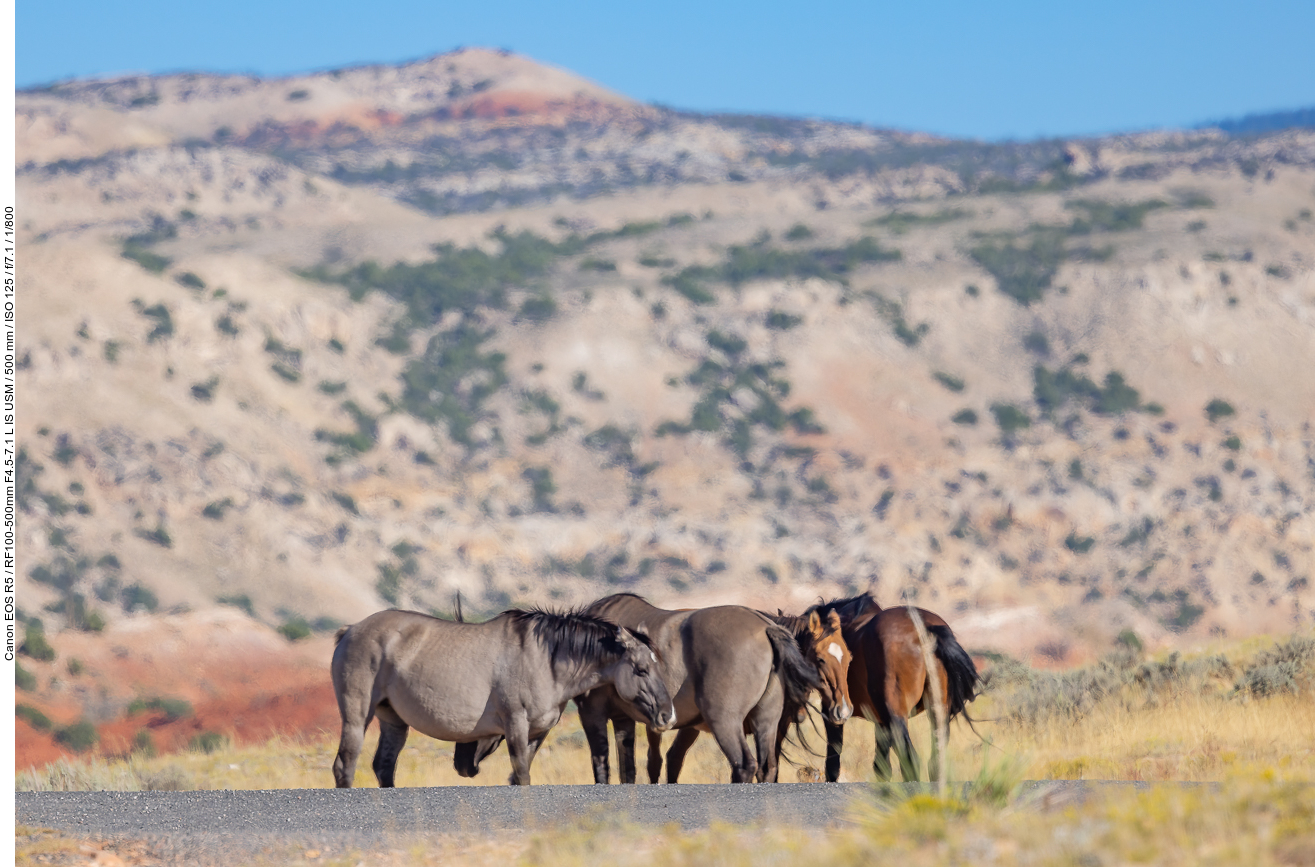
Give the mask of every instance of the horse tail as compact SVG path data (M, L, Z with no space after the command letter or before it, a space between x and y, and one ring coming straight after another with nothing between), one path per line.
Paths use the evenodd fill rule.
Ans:
M799 648L795 635L780 625L768 623L766 632L773 649L773 668L780 678L785 695L786 707L806 707L809 696L812 691L821 687L821 679L814 665L805 659Z
M980 679L973 660L958 642L950 628L946 625L927 626L927 631L936 637L935 654L946 670L949 694L946 698L949 718L962 714L971 726L972 720L966 711L966 703L976 698L976 688Z
M335 633L334 640L335 649L336 648L350 627L344 626L338 629Z

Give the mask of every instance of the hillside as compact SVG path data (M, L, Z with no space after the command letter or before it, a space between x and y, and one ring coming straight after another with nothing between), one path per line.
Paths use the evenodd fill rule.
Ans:
M38 681L20 700L109 722L149 685L95 671L68 673L66 646L141 649L130 637L218 616L233 634L324 632L389 604L448 612L459 590L468 612L491 613L514 603L566 605L622 589L681 606L733 601L791 609L817 598L872 588L886 604L912 599L947 616L965 643L1061 665L1088 659L1129 628L1153 645L1291 629L1315 618L1315 376L1315 132L1297 130L1233 140L1217 131L1147 133L1090 140L986 145L814 120L694 115L638 104L570 74L506 53L470 49L399 67L369 67L277 80L194 74L69 83L19 95L19 207L27 288L21 300L21 606L61 656L22 662Z

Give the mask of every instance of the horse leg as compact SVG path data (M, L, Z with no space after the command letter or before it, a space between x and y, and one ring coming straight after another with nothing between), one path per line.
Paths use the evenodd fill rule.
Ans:
M610 778L608 737L607 728L608 720L604 703L590 699L577 702L581 724L590 750L595 784L607 784Z
M744 729L743 720L733 723L722 720L709 720L713 734L731 766L731 783L751 783L757 770L754 754L750 751Z
M699 729L690 727L678 730L672 746L668 751L667 758L668 776L666 781L670 784L675 784L678 780L687 753L699 735Z
M826 779L829 783L838 781L841 768L841 755L843 747L844 731L844 725L832 723L828 720L824 724L827 741L825 767Z
M345 701L339 705L342 716L342 729L339 749L332 766L337 788L352 788L357 763L363 745L364 733L374 715L373 711L365 708L348 707Z
M755 743L757 778L758 782L777 782L778 767L776 747L776 739L783 721L788 727L788 721L785 720L784 691L778 678L772 678L763 696L755 706L746 720L746 726L753 735Z
M634 720L627 717L612 719L615 743L616 741L619 782L623 784L634 784L636 780L635 743L636 724Z
M538 738L537 742L532 743L530 739L528 721L524 715L513 715L507 724L505 734L512 767L509 784L514 785L530 785L530 765L542 737Z
M659 784L663 758L661 750L662 738L662 733L651 727L647 727L648 758L647 763L648 777L651 784Z
M896 754L899 759L903 781L920 781L920 761L909 734L907 719L899 716L892 716L890 730Z
M395 773L399 755L406 742L409 731L409 727L389 709L385 710L385 706L380 706L378 714L380 732L379 743L372 763L372 767L380 788L393 788L395 784Z
M884 722L878 719L874 721L875 725L875 753L873 763L873 769L875 777L878 782L890 782L894 773L889 753L894 745L894 739L889 722Z

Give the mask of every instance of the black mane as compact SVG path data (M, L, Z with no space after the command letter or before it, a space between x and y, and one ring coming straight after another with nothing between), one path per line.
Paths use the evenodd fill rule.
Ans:
M816 611L822 618L834 611L839 615L842 621L846 623L863 612L870 606L879 612L882 608L872 595L866 591L856 596L837 598L827 601L822 601L806 610L805 615Z
M624 655L624 649L617 637L618 626L578 609L562 611L534 608L530 609L512 609L502 612L517 625L523 636L531 636L549 649L554 667L568 663L591 662L610 663ZM653 645L647 636L631 632L635 639L651 650Z

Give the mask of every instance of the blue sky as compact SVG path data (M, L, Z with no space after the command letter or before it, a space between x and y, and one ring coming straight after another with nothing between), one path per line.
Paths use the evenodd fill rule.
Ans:
M1077 3L1054 0L950 0L787 3L774 0L754 2L612 0L380 2L204 0L18 0L16 80L20 88L72 77L187 70L281 75L367 63L390 63L419 58L466 45L506 48L576 72L635 99L695 110L727 110L855 120L879 126L989 139L1088 134L1192 124L1252 112L1315 106L1315 3L1308 0L1158 0Z

